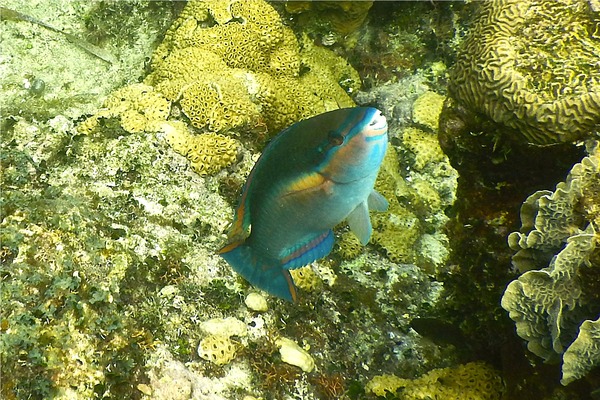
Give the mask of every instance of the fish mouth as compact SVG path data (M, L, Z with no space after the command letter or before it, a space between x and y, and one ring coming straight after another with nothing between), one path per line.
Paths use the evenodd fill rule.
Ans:
M370 136L380 136L387 131L388 126L386 118L380 110L376 110L376 111L372 117L372 119L368 126L368 130L367 135Z

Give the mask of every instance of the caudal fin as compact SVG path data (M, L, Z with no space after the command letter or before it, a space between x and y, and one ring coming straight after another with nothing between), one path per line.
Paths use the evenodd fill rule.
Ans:
M231 266L234 270L247 280L254 286L280 298L293 302L297 302L297 292L291 276L288 270L282 268L279 262L276 260L269 259L258 254L250 247L241 243L234 243L222 248L219 253Z

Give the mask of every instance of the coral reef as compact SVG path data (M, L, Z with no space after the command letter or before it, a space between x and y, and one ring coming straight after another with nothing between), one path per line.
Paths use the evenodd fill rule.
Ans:
M162 123L161 128L165 134L165 138L168 144L178 153L186 157L189 161L191 166L199 175L203 176L215 173L224 168L229 166L235 162L237 158L237 149L238 145L235 140L223 135L209 132L197 135L190 133L186 124L180 121L170 121Z
M413 121L418 124L422 125L431 130L437 131L438 127L439 119L442 109L445 97L437 93L431 91L427 91L418 97L413 105Z
M367 391L386 398L391 394L397 394L395 398L402 400L420 400L433 399L456 400L499 400L503 392L503 386L501 378L493 368L483 362L472 362L467 364L441 369L435 369L416 379L404 379L391 375L375 376L366 386Z
M101 121L108 119L117 119L119 124L126 132L131 133L150 132L159 130L160 125L168 119L171 103L159 93L155 91L153 87L142 84L133 84L119 89L112 93L105 101L102 109L95 114L78 125L78 132L85 134L90 134L98 131L102 128Z
M295 284L299 288L311 292L317 289L322 283L321 279L319 277L316 272L312 269L311 264L303 267L296 269L290 271Z
M497 123L512 129L510 134L514 139L540 145L563 142L572 142L589 136L600 122L600 81L597 73L600 56L600 31L598 23L588 9L588 2L581 0L567 0L563 1L541 0L526 2L515 0L498 0L480 3L482 11L462 44L457 63L452 68L450 91L455 99L475 112L484 114Z
M529 350L548 361L563 360L563 375L562 384L566 384L585 375L593 366L600 364L600 339L596 332L600 287L600 254L597 247L600 222L600 161L597 143L589 143L590 155L574 166L565 181L558 184L554 192L539 191L530 196L524 203L521 209L522 231L510 234L508 240L510 247L517 252L513 257L513 264L523 274L508 285L502 299L502 307L508 311L511 319L515 321L518 335L527 341Z
M163 42L154 53L151 72L145 80L147 84L154 86L172 101L177 101L194 126L220 132L245 128L256 129L266 126L272 134L298 120L332 109L354 104L345 91L357 90L360 83L358 75L349 64L328 50L318 49L306 38L300 45L291 29L283 24L277 12L267 3L261 0L231 2L223 0L210 2L190 2L168 32Z
M397 138L396 145L389 148L382 164L375 188L391 203L388 212L372 215L373 229L373 242L384 248L389 258L395 262L414 262L428 272L434 274L442 268L447 255L446 244L447 240L441 230L448 219L444 212L454 201L457 175L439 146L436 133L441 107L442 96L425 90L411 104L412 124L408 118L406 125L401 128L390 127L390 136ZM351 249L351 243L343 239L340 244L342 250ZM416 127L416 124L432 131L426 132Z
M390 205L387 213L375 214L371 216L373 227L372 240L384 248L391 261L398 262L413 262L415 258L415 244L423 230L421 223L417 217L411 210L398 200L398 196L402 196L410 191L404 179L398 171L399 162L395 148L389 147L381 167L375 188L389 201Z
M204 338L203 338L198 347L198 355L205 360L210 361L218 365L224 365L229 363L235 356L237 351L235 342L232 341L229 337L221 335L210 335Z
M249 368L232 365L225 369L219 378L212 378L200 375L194 371L196 365L185 364L172 356L165 345L159 345L156 350L152 351L144 367L148 370L149 382L136 385L136 389L144 395L143 399L156 399L185 400L196 398L203 400L226 400L238 397L239 392L251 392L254 385L252 381L252 372ZM139 393L135 393L135 397L139 397Z

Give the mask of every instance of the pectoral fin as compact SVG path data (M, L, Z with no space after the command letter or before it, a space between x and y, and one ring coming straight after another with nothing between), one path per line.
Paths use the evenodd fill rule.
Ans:
M368 197L368 207L370 210L382 212L383 211L387 211L389 204L387 200L378 192L376 190L372 190Z
M368 210L367 203L363 201L347 216L347 221L353 233L357 236L363 246L369 242L372 231L372 227Z

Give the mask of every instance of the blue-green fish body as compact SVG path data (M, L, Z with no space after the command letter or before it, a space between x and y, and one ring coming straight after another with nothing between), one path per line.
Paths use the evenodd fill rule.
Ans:
M281 298L296 302L297 294L289 270L301 267L329 254L334 242L332 228L345 219L364 245L368 242L372 230L368 212L369 208L379 211L387 210L387 201L372 189L387 146L387 121L378 109L366 107L357 107L331 111L297 123L280 132L266 148L251 172L245 185L229 233L229 244L220 250L220 254L233 268L253 285Z

